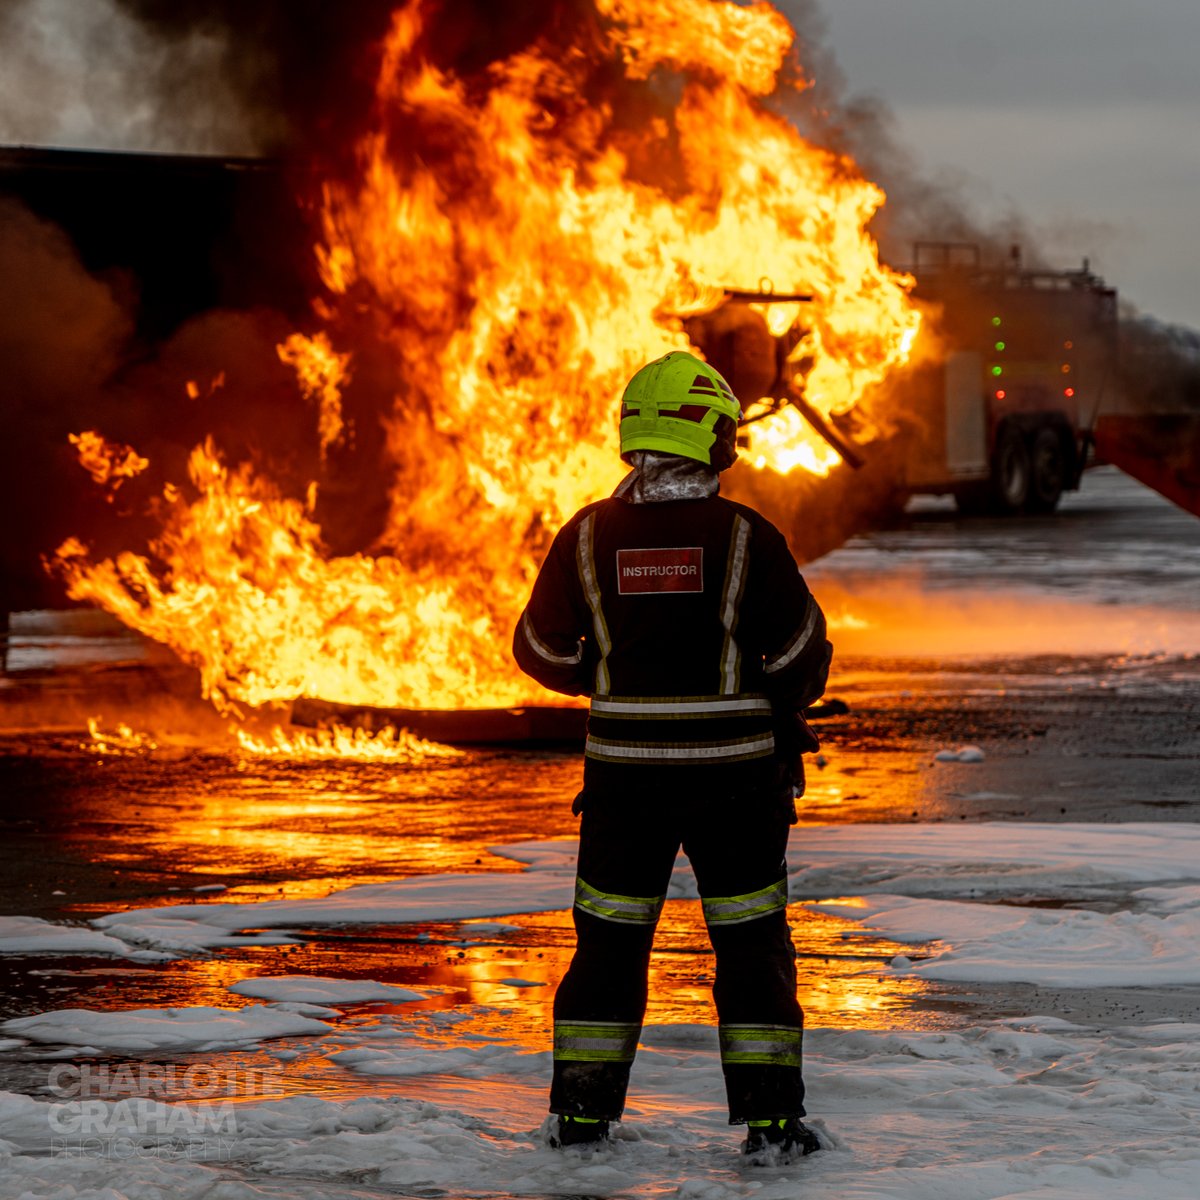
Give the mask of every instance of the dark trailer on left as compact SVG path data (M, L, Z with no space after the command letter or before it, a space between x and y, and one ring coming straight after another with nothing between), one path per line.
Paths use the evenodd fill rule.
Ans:
M164 403L162 395L137 399L113 384L118 374L152 361L158 349L192 318L212 310L270 311L296 323L307 311L317 283L305 213L297 201L306 167L281 160L105 152L20 146L0 148L0 347L6 368L0 374L0 412L6 436L6 470L0 473L0 614L14 611L65 606L63 586L44 568L43 557L70 535L89 536L104 514L67 438L89 428L126 441L179 427L187 396L178 394L179 413L145 410Z

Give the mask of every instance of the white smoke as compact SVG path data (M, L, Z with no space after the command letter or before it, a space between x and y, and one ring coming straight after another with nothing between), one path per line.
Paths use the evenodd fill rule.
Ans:
M246 120L243 102L228 72L229 48L224 29L193 27L170 39L145 27L112 0L7 0L0 8L0 143L112 150L231 155L256 154L273 132Z

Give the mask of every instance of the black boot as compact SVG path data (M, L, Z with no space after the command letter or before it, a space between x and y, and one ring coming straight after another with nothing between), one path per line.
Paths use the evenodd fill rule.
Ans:
M746 1155L761 1155L774 1161L784 1161L805 1156L820 1150L821 1146L816 1135L797 1116L758 1121L748 1121L748 1134L743 1150Z
M573 1145L597 1145L608 1141L609 1131L609 1122L605 1120L586 1118L569 1115L558 1115L556 1128L552 1129L549 1140L551 1147L556 1149Z

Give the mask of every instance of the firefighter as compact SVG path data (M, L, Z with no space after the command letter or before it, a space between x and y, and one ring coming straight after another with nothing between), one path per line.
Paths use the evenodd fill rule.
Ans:
M654 932L680 846L692 862L716 962L714 993L730 1124L748 1124L746 1153L794 1156L820 1148L803 1121L802 1010L796 998L794 951L787 922L786 841L803 781L800 753L817 747L799 712L823 693L831 655L825 621L779 531L758 512L719 496L719 473L734 463L740 406L724 377L690 353L673 350L633 375L621 400L620 449L631 470L611 497L582 508L556 535L514 635L514 655L520 668L550 690L591 697L582 789L573 806L581 821L574 909L577 950L555 996L551 1146L604 1142L621 1114L647 1000L647 974Z

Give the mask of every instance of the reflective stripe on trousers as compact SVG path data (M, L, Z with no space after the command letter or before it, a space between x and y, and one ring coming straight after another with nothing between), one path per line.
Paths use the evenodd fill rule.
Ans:
M556 1062L572 1061L585 1062L633 1062L641 1027L639 1023L604 1022L591 1022L581 1023L556 1021L554 1025L554 1046L553 1057Z
M636 897L602 892L592 887L581 878L576 878L575 907L592 915L608 921L627 924L647 925L654 926L657 922L666 897Z
M719 1028L720 1051L723 1067L738 1064L779 1066L800 1068L801 1064L802 1029L798 1027L764 1024L721 1024Z
M786 908L787 902L787 879L782 879L768 887L749 893L728 897L704 897L702 903L705 920L709 926L738 924L758 919Z

